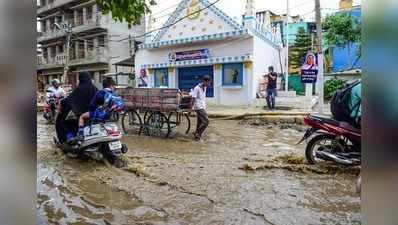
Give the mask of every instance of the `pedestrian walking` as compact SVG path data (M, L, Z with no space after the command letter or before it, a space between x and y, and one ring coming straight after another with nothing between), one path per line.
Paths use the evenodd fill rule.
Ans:
M193 110L196 112L197 116L197 126L194 136L195 134L195 139L196 141L200 141L204 132L208 126L209 125L209 121L208 116L206 110L206 92L211 82L211 80L210 76L206 75L202 78L202 82L196 86L193 90L191 94L192 98L191 105L193 106Z
M277 93L277 73L274 72L274 68L271 66L268 68L269 72L267 76L268 77L267 92L267 97L266 97L268 109L273 110L275 109L275 100Z

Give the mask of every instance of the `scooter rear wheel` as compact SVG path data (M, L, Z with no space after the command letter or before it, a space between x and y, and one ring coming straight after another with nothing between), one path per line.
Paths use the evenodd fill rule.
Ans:
M308 142L305 153L308 163L313 165L320 162L325 160L316 157L317 150L318 151L326 151L331 153L342 152L344 151L344 147L336 138L336 136L329 134L321 134L314 137Z

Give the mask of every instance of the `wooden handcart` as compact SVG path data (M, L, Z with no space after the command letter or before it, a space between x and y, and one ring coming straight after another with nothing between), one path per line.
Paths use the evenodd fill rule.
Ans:
M121 116L121 121L123 129L126 134L135 134L139 135L143 134L153 136L168 138L170 134L178 129L178 132L182 131L186 134L190 133L191 123L189 114L191 110L189 109L190 101L190 97L184 97L178 89L148 88L127 88L118 90L120 96L124 99L126 106L125 113Z

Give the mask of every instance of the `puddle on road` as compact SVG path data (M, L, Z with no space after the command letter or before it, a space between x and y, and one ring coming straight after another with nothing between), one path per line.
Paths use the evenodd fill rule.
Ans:
M191 135L179 135L175 138L166 140L141 136L126 136L123 141L129 146L129 152L125 157L129 164L124 170L115 169L98 162L80 162L55 152L52 142L53 129L38 119L38 203L37 207L39 224L180 224L307 224L360 224L360 200L353 192L356 171L331 171L315 172L304 162L304 145L294 145L304 133L295 127L262 126L253 126L241 124L236 121L224 121L212 120L203 143L194 142ZM242 169L246 165L256 172L248 172ZM263 166L271 162L271 166Z

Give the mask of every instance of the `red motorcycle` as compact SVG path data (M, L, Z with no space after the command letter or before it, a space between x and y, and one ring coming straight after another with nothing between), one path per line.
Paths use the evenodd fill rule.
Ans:
M315 164L324 161L329 161L348 166L361 165L361 130L356 128L345 122L337 121L333 119L325 117L309 115L304 118L304 123L309 126L312 126L306 132L304 136L298 144L312 137L307 143L306 154L307 161L311 164Z

